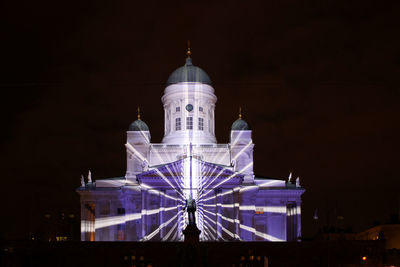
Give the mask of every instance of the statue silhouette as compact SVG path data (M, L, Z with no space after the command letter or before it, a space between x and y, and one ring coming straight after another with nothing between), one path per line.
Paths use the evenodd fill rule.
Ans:
M186 203L184 208L182 208L188 212L189 224L190 225L196 225L195 218L196 207L196 203L194 199L193 199L191 195L190 195L188 199L186 199Z

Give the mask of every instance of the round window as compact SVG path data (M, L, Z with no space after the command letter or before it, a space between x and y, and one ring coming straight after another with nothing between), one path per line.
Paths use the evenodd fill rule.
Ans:
M186 110L189 112L191 112L193 109L193 105L191 104L187 104L186 106Z

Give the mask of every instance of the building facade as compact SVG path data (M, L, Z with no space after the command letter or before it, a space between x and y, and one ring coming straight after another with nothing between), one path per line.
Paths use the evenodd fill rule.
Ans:
M188 222L184 207L186 199L192 197L197 203L196 223L201 232L200 241L297 241L301 236L301 196L304 192L298 181L258 178L253 174L253 150L252 131L241 115L232 125L229 144L218 144L215 135L215 123L214 116L217 99L209 76L200 68L193 65L189 50L185 65L177 69L170 75L163 95L161 99L164 107L164 136L161 143L152 143L149 128L140 117L129 126L126 143L127 169L124 177L101 179L93 182L89 176L87 182L82 180L81 187L76 189L80 196L81 208L81 241L183 241L183 232Z

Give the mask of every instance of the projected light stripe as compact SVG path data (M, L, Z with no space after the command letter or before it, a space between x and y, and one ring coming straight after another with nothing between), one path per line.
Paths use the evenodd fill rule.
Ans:
M225 233L226 233L233 238L237 238L240 239L240 237L238 235L234 234L227 229L222 226L218 221L217 223Z
M148 235L144 237L141 241L147 240L151 240L155 235L159 233L162 228L166 226L178 217L178 215L181 211L178 212L178 213L169 220L168 221L163 223L154 231Z
M209 221L210 222L214 224L216 224L216 221L210 218L205 214L204 213L204 218L208 219ZM208 225L207 221L208 220L203 221L206 222ZM211 228L213 229L212 226Z
M286 241L264 233L257 231L255 228L247 226L243 224L239 224L241 223L237 220L238 223L240 228L251 232L255 234L260 237L270 241ZM219 214L218 212L217 215L218 216L219 216L223 219L228 221L232 223L235 223L235 221ZM221 227L223 226L218 223L216 224L220 225ZM236 237L238 237L237 235Z
M216 204L203 204L204 206L213 207L220 206L224 208L230 208L239 207L240 210L247 210L254 211L258 209L262 209L263 212L278 213L286 213L286 206L266 206L244 205L240 206L239 203L229 204L222 204L218 203ZM299 214L300 207L297 207L296 213ZM205 211L209 212L206 210L205 210Z
M204 186L203 187L200 191L199 194L201 194L204 198L204 195L202 193L205 189L209 187L216 179L218 179L223 172L229 168L224 167L212 180L210 178L210 182Z
M251 205L247 206L243 205L239 207L239 209L244 211L245 210L256 211L254 210L260 209L264 212L276 213L280 213L285 214L286 212L286 206L257 206Z
M95 223L95 228L96 230L102 228L111 226L125 223L127 222L136 220L141 219L141 213L137 213L135 214L131 214L127 215L117 216L102 218L96 218Z
M206 241L210 241L218 239L217 238L217 236L212 234L208 228L207 229L205 232L206 235L207 233L207 236Z
M178 231L175 231L174 236L173 234L172 240L177 240Z
M206 212L210 214L211 215L216 216L216 213L211 212L207 210L204 210L204 212Z
M164 241L168 240L169 237L173 231L177 228L178 224L177 222L170 230L163 238L162 240Z
M251 232L260 237L269 241L285 241L285 240L277 238L273 236L257 231L255 228L247 226L243 224L240 224L240 221L235 219L236 220L233 220L222 215L218 213L214 213L204 210L205 211L208 213L212 214L211 215L220 217L225 220L231 223L237 223L241 229L243 229ZM212 222L217 224L222 227L220 228L223 230L224 230L222 226L219 222L216 222L204 214L204 217ZM233 234L235 238L240 238L238 235L231 233L229 230L225 229L230 232L229 233ZM208 222L206 221L205 221L206 223Z
M215 213L205 210L204 211L214 216L216 216L220 217L225 220L231 223L240 223L240 221L236 219L232 219L224 216L218 213Z
M135 149L131 144L127 143L125 145L126 147L132 154L133 155L137 157L142 161L146 161L148 160L144 157L143 156L140 152Z
M160 177L178 193L181 197L185 199L185 196L174 187L170 181L169 183L169 180L157 169L155 169L155 170Z
M157 156L158 160L159 160L159 164L165 164L169 162L172 162L173 161L170 157L169 153L163 153L163 155L165 158L164 160L160 155L158 151L156 151L156 153L151 154Z
M259 188L265 186L271 186L275 184L282 182L280 181L269 181L258 185L242 187L236 187L231 190L216 194L216 195L206 198L201 201L205 202L208 201L217 197L223 196L229 194L231 194L239 190L239 193L242 193L246 191ZM205 195L201 196L204 197Z
M213 236L217 235L217 233L216 229L213 229L215 228L211 226L208 222L209 221L204 221L204 222L207 227L207 229L212 231L215 235Z
M142 215L148 215L146 216L157 214L161 212L162 211L168 211L173 210L178 208L178 206L172 206L174 207L165 208L163 207L158 209L148 210L142 210L142 212L133 214L124 215L109 217L101 218L97 218L95 221L95 228L96 230L102 228L120 224L123 224L127 222L136 220L141 219Z
M171 175L171 177L174 177L175 179L175 181L178 186L180 191L183 191L184 190L182 186L183 186L183 179L184 179L183 175L183 171L179 171L177 170L177 166L174 165L172 166L174 171L176 172L174 173L179 173L180 175L178 177L174 176L172 172L171 171L167 165L166 167Z
M256 189L260 187L267 186L272 186L272 185L281 183L281 181L269 181L258 185L242 187L236 187L231 190L220 193L212 197L207 198L202 201L207 201L216 197L225 196L223 195L231 194L238 191L241 193L252 189Z
M233 159L234 160L236 160L243 152L244 154L245 149L247 149L252 143L253 142L249 142ZM222 173L224 171L227 169L231 169L226 167L224 168L223 168L219 174L206 186L203 188L205 189L213 183ZM246 167L243 169L238 172L241 173L250 166L249 165L246 169ZM214 188L216 187L215 185Z
M148 210L143 209L141 214L144 215L152 215L157 214L162 211L168 211L172 210L177 209L180 207L178 206L172 206L174 207L170 207L166 208L162 207L158 209Z
M208 241L208 240L212 240L213 238L213 237L208 230L209 229L205 229L203 234L204 236L203 240Z
M238 154L237 153L233 159L234 160L236 160L243 152L244 154L244 152L249 146L253 144L251 140L250 142L243 147Z
M260 232L255 229L251 227L245 226L247 225L240 224L240 228L247 231L251 232L260 237L270 241L286 241L281 239L280 239L264 233Z
M148 193L153 194L159 194L164 196L164 197L178 201L184 202L185 201L180 198L179 199L177 198L164 193L164 192L157 190L150 186L143 183L140 185L148 190Z
M216 188L220 187L220 186L228 181L237 175L238 174L234 173L227 178L217 184L218 185L213 186L213 189L211 189L203 195L201 196L204 197L208 195L208 194L212 192L214 188ZM239 173L241 173L253 165L253 162L251 162L239 171ZM215 198L217 196L213 196L207 199L202 200L205 201Z
M217 225L217 222L213 220L206 215L203 216L207 219L208 219L208 220L216 225ZM218 237L219 237L223 240L224 240L221 233L217 231L215 231L215 232L217 236ZM205 221L208 226L210 224L206 221ZM213 229L212 227L211 229Z
M221 166L202 161L194 157L191 162L189 157L150 170L149 181L153 181L155 174L160 178L157 183L163 183L171 189L166 194L146 185L140 184L152 193L161 195L184 204L191 187L197 204L196 219L197 225L201 231L200 240L213 240L217 238L221 240L240 240L238 229L245 232L244 238L257 236L259 238L270 241L285 241L275 236L262 232L240 222L239 218L252 215L246 211L254 212L270 213L281 214L285 216L292 216L300 214L300 206L287 211L286 206L273 206L241 205L237 203L223 203L218 199L217 203L213 203L217 197L227 196L231 201L241 194L246 192L252 194L251 190L260 190L264 187L281 187L286 185L281 181L272 181L260 182L258 179L255 185L247 186L240 186L236 184L252 166L252 161L233 174L233 162L237 160L254 144L250 141L243 145L238 145L242 133L233 141L230 150L240 147L231 160L232 166ZM152 240L165 227L171 224L172 220L177 221L167 231L165 235L160 237L164 240L183 240L182 231L187 223L187 213L182 214L181 205L176 206L170 206L152 210L143 210L143 216L149 216L158 214L163 211L171 211L165 218L167 220L151 233L146 235L142 240ZM225 162L230 153L225 153L225 149L217 150L212 159L213 162ZM101 222L105 225L122 224L124 220L121 215L119 218L110 218ZM128 150L140 159L142 155L127 145ZM164 160L173 160L168 153L166 155L162 154ZM193 147L193 152L198 153L199 145ZM192 143L192 136L188 137L187 144ZM189 144L184 147L187 156L188 154ZM159 150L152 155L160 158ZM169 218L177 208L178 214ZM222 192L214 193L217 188L222 189ZM231 187L231 181L235 181L235 187ZM239 216L238 211L244 212ZM192 182L190 185L190 177L192 177ZM179 214L183 215L178 218Z
M236 219L232 219L224 216L218 213L217 212L217 216L218 216L227 221L234 224L236 223L240 223L240 221Z
M231 148L233 148L237 146L237 142L241 139L241 135L242 136L244 132L242 131L240 131L240 132L237 136L231 143Z

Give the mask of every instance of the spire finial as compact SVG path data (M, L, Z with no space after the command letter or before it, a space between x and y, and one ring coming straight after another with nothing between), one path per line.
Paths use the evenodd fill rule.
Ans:
M243 108L239 107L239 119L242 119L242 109Z
M186 51L187 58L190 58L191 54L190 44L190 40L188 40L187 43L187 53Z
M137 118L139 120L141 120L140 110L140 106L138 106L137 113L138 111Z

